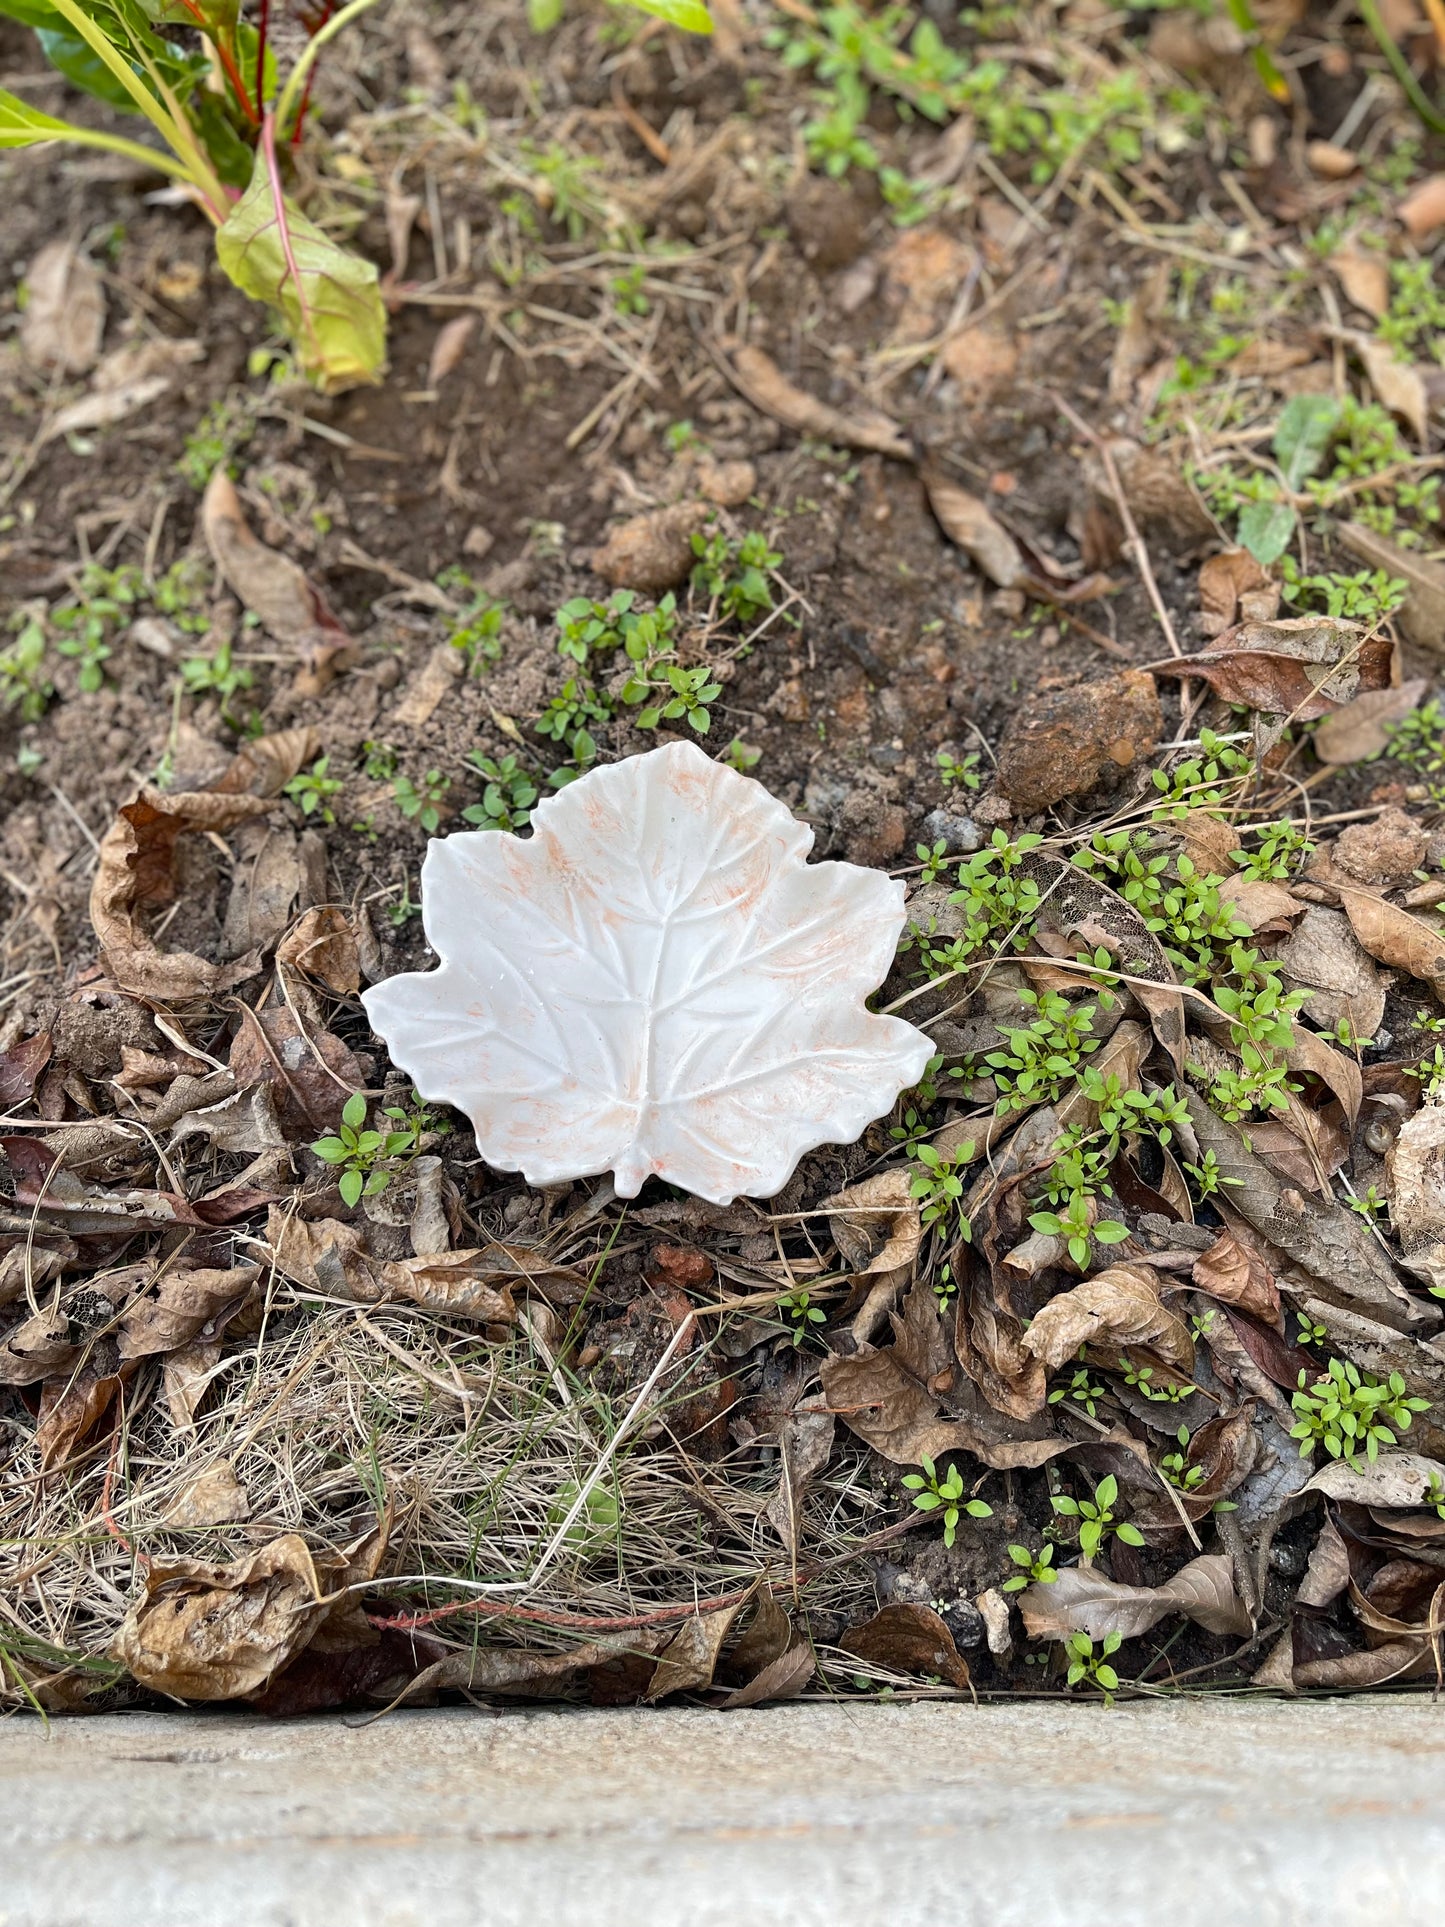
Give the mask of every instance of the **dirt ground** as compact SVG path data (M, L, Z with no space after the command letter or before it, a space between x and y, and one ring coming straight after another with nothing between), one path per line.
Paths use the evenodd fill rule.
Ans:
M0 1286L0 1702L72 1710L151 1696L256 1698L276 1711L445 1691L586 1695L1057 1692L1093 1619L1035 1633L1003 1586L1058 1537L1057 1499L1114 1481L1143 1532L1106 1538L1113 1584L1196 1592L1129 1621L1113 1666L1142 1691L1246 1688L1308 1692L1435 1676L1438 1539L1421 1466L1445 1436L1426 1207L1375 1222L1348 1199L1394 1183L1386 1137L1432 1109L1412 1068L1433 1049L1437 763L1314 750L1319 716L1406 690L1385 721L1421 711L1445 640L1433 483L1440 376L1432 227L1401 214L1433 158L1373 39L1337 9L1261 13L1287 98L1275 100L1225 17L1096 5L919 15L962 58L1000 63L966 110L930 118L918 80L873 81L853 134L875 157L832 172L816 124L842 97L817 49L848 12L728 5L710 42L585 8L538 35L514 5L476 11L395 0L338 42L296 172L309 211L382 268L392 326L386 379L327 400L299 383L273 320L222 276L204 220L128 162L57 147L5 155L0 223L0 624L44 659L0 671L0 1073L13 1184ZM986 1278L1028 1230L998 1192L963 1247L926 1223L885 1303L873 1290L884 1215L917 1221L910 1136L1028 1158L984 1053L1004 1042L1003 1007L929 991L909 1010L940 1046L939 1082L849 1145L814 1152L772 1204L709 1208L653 1181L628 1212L597 1181L539 1191L484 1164L462 1116L412 1118L386 1190L350 1205L312 1142L336 1131L347 1090L413 1111L356 990L431 961L416 904L428 831L466 828L497 763L542 789L584 724L604 764L689 732L681 720L641 729L619 658L562 739L536 727L579 666L558 654L557 610L620 589L678 599L677 664L713 668L707 750L730 757L815 828L815 852L906 877L924 946L957 933L935 871L1000 838L1041 837L1040 865L1180 794L1204 817L1209 772L1167 785L1211 727L1255 759L1241 815L1304 825L1328 862L1340 826L1409 817L1421 834L1398 869L1281 868L1250 885L1292 896L1245 923L1269 959L1298 944L1301 914L1349 922L1381 998L1372 1045L1339 987L1285 1124L1246 1108L1242 1151L1309 1192L1329 1254L1245 1231L1179 1175L1213 1143L1196 1119L1114 1167L1130 1262L1183 1266L1235 1233L1251 1332L1176 1374L1172 1402L1115 1375L1093 1399L1023 1386L1022 1334L1072 1276L1060 1253L1023 1277L1008 1371L977 1331ZM1218 584L1255 482L1285 473L1296 506L1283 616L1326 621L1318 581L1405 567L1410 600L1331 609L1364 625L1321 703L1166 666L1279 609L1280 560ZM1381 1491L1310 1501L1289 1431L1293 1375L1337 1356L1419 1393L1408 1535ZM1022 972L1000 927L995 992L1078 996L1066 969L1080 925L1134 984L1095 1016L1097 1037L1143 1036L1150 1089L1172 1075L1153 984L1176 982L1157 940L1082 897ZM974 1494L992 1510L948 1533L912 1506L921 1448L883 1450L827 1376L835 1360L889 1359L889 1319ZM730 1307L638 1428L525 1604L478 1613L466 1590L523 1572L701 1296ZM22 345L27 271L60 238L92 264L105 328L87 369L41 367ZM139 1660L150 1596L250 1603L247 1638ZM269 787L234 757L278 743L270 816L190 816L155 845L122 804ZM1292 399L1313 394L1376 413L1337 430L1326 500L1272 439ZM430 1300L415 1267L443 1248L492 1251L487 1315ZM7 85L53 111L103 117L45 70L31 34L0 21ZM1228 1429L1235 1479L1194 1448L1215 1513L1147 1467L1206 1423ZM159 1269L232 1283L120 1351ZM737 577L743 539L762 537L764 593L741 614L695 567L694 530ZM254 543L304 571L307 621L266 617ZM1350 1303L1356 1232L1394 1275L1402 1312ZM861 1247L830 1243L838 1193L892 1170L888 1208L851 1201ZM119 822L147 884L93 912ZM126 978L118 930L203 971ZM339 942L333 969L271 960L297 929ZM17 1333L49 1318L42 1365L17 1364ZM1372 943L1357 897L1413 925ZM356 1234L328 1272L306 1226ZM918 989L918 937L880 1001ZM1404 42L1427 77L1436 54L1422 22ZM1239 1055L1216 1008L1200 1049ZM246 1120L193 1124L235 1093ZM140 1221L107 1227L102 1192Z

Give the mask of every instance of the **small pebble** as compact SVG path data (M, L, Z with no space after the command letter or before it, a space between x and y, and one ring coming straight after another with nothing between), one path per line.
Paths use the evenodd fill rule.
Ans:
M924 839L932 846L941 840L945 843L948 855L972 854L981 847L982 839L979 828L971 817L952 813L943 809L935 809L926 816L922 825Z

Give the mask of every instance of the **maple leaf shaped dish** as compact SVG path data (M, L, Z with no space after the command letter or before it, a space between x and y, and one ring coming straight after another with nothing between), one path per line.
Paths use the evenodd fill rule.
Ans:
M533 810L531 838L484 830L431 840L421 874L424 928L441 968L396 976L365 991L369 1021L425 1099L453 1104L471 1118L482 1157L538 1186L613 1171L617 1195L631 1197L654 1174L716 1204L777 1194L806 1152L825 1142L852 1142L924 1073L934 1044L912 1024L868 1011L863 1000L888 974L905 918L903 886L878 872L843 862L806 863L814 833L761 785L681 741L591 772Z

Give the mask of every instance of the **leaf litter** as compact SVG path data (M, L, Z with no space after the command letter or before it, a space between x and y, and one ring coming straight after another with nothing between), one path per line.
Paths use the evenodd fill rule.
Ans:
M0 533L22 583L2 683L18 764L0 1070L7 1180L0 1234L0 1699L52 1710L240 1698L277 1715L436 1693L750 1706L801 1695L1350 1690L1439 1677L1438 1546L1445 1537L1440 849L1438 395L1409 243L1289 158L1248 180L1264 219L1311 242L1303 273L1209 213L1179 231L1153 227L1185 126L1123 116L1141 150L1122 162L1098 132L1052 177L927 95L922 120L863 126L890 207L921 196L903 239L805 125L810 174L786 193L685 114L638 168L608 134L582 155L440 128L426 197L402 192L412 134L383 104L349 135L387 196L398 339L419 380L303 416L286 366L248 388L215 381L181 259L161 273L177 326L145 334L127 281L67 241L30 255L16 379L27 457L6 475L85 500L74 564L31 509ZM423 836L480 820L521 833L544 785L656 742L659 723L755 772L815 826L822 851L906 875L912 930L882 993L938 1046L924 1081L855 1145L812 1153L776 1199L716 1207L653 1186L627 1206L602 1182L532 1188L482 1165L464 1119L418 1100L364 1022L361 988L424 963L412 913ZM232 217L316 369L335 361L308 307L323 290L379 372L379 290L330 239L328 203L292 220L304 285L288 292L253 190ZM195 382L214 413L192 427L198 502L177 513L166 476L119 521L84 479ZM781 90L835 57L790 10L787 62L746 52ZM1189 113L1274 114L1242 57ZM1439 224L1439 177L1384 184L1417 241ZM545 430L511 403L557 369L568 418ZM797 131L764 103L749 126L792 170ZM1087 53L1128 82L1134 57L1111 29ZM644 422L668 374L692 413ZM655 726L633 726L627 681L649 678ZM682 694L700 667L714 713L699 729ZM416 494L381 484L416 443ZM1085 234L1123 304L1071 252ZM830 325L793 329L798 285Z

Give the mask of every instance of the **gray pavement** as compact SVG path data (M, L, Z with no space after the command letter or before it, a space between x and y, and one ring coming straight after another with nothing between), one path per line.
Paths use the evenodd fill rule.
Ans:
M673 1927L1096 1927L1276 1927L1438 1920L1445 1897L1445 1706L1416 1697L1298 1703L1175 1702L1146 1706L797 1705L721 1715L703 1711L405 1711L363 1728L336 1716L277 1725L230 1712L202 1712L0 1724L0 1927Z

